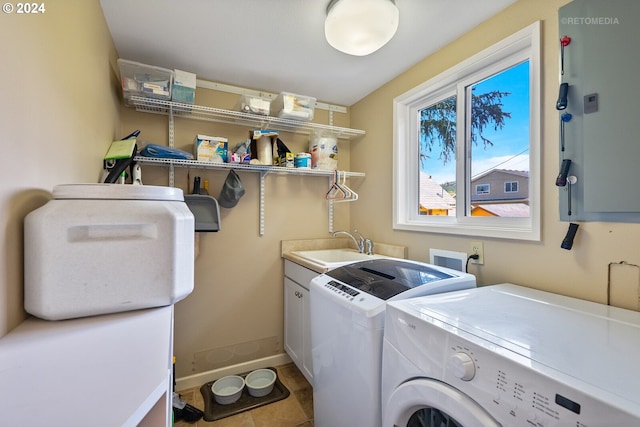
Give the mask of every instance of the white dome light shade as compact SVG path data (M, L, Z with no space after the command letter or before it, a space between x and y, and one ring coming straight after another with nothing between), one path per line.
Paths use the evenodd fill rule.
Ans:
M397 30L399 21L399 12L393 0L332 0L327 9L327 17L325 23L325 37L329 44L336 49L350 55L363 56L373 53L391 40Z

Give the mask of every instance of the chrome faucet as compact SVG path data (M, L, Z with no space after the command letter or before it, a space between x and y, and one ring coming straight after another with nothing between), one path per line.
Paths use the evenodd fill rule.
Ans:
M367 238L364 242L365 242L366 252L367 255L373 255L373 244L372 240Z
M373 255L373 242L369 239L365 238L356 228L353 232L357 234L359 239L357 239L350 233L346 231L336 231L332 233L333 238L334 237L339 234L344 234L351 238L355 244L358 249L359 253L365 253L369 255Z

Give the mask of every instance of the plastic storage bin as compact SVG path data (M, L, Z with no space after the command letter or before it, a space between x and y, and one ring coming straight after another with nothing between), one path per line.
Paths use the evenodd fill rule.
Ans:
M25 310L35 316L49 320L58 320L169 305L182 299L192 292L194 283L194 217L185 203L182 190L166 187L107 184L57 185L53 191L53 200L27 215L24 223Z
M283 118L297 120L309 121L313 119L316 99L312 97L285 92L281 92L275 100L271 104L271 114L278 117Z
M174 75L172 70L122 59L117 60L120 71L121 82L125 101L127 103L131 96L137 96L167 100L171 100Z
M236 109L241 112L262 115L269 115L270 113L271 100L268 98L244 94L240 96Z

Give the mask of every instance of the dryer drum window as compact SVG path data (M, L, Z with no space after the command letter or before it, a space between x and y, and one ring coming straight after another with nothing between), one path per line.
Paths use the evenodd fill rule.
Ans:
M442 426L453 427L464 427L450 416L443 412L435 408L422 408L412 414L407 424L407 427L438 427Z

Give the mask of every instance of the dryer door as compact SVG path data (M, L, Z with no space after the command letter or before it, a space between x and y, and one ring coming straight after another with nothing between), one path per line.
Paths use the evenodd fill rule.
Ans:
M393 392L388 402L384 402L383 427L432 427L444 425L454 427L498 427L502 426L497 422L480 406L470 398L456 389L438 381L430 379L415 379L402 384Z

